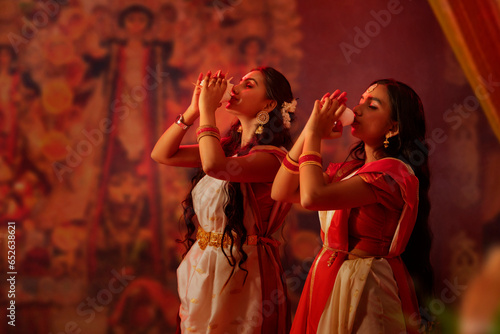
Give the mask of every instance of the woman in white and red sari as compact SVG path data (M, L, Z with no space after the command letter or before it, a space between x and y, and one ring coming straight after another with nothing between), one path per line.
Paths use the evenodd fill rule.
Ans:
M352 149L349 162L329 164L325 174L322 169L321 148L322 139L340 138L342 126L338 119L345 109L346 94L338 92L326 95L316 102L309 120L299 138L285 159L273 185L272 195L274 199L301 203L305 208L319 211L323 245L310 270L293 323L291 333L417 333L421 327L421 318L412 276L418 289L430 291L432 284L432 272L429 261L429 255L431 238L427 223L429 208L428 192L429 178L425 145L425 122L422 104L417 94L407 85L391 79L375 81L362 96L360 102L354 109L355 117L352 127L352 135L362 140Z
M296 103L287 79L279 72L269 67L260 67L248 73L231 89L226 108L236 118L226 137L221 139L217 126L215 112L228 87L227 79L219 72L199 77L191 104L164 133L157 143L151 155L157 162L173 166L203 168L193 179L193 188L184 202L185 215L188 231L186 238L189 249L177 271L179 297L181 301L179 313L179 330L183 332L210 333L260 333L287 334L290 327L290 313L278 248L279 243L272 236L280 227L290 207L289 203L276 202L270 197L272 182L288 149L292 144L289 129ZM197 130L197 145L180 145L185 134L198 117L201 125ZM193 233L197 227L196 238Z

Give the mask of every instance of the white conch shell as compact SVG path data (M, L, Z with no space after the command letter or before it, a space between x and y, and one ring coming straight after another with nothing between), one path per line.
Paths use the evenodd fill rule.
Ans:
M342 126L347 126L352 124L355 116L353 111L351 109L347 108L345 110L339 118L339 122L340 120L342 124Z
M226 102L230 100L231 98L231 92L234 85L230 81L234 78L230 77L232 78L228 79L226 91L225 91L221 100L221 102Z

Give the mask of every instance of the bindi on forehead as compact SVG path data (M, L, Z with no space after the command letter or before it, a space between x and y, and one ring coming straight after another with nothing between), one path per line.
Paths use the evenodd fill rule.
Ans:
M372 92L377 88L378 84L376 83L372 85L366 90L366 93L370 93Z
M376 101L381 104L383 104L386 99L386 94L384 94L384 92L383 85L382 85L375 84L371 86L362 94L361 99L366 99ZM380 88L376 90L377 86L378 87Z

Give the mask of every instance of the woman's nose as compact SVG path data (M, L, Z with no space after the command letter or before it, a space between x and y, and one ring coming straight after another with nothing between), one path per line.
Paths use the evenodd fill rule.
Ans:
M353 109L352 109L355 115L355 116L359 116L361 115L360 112L360 105L355 106Z
M231 91L234 95L238 95L237 94L239 91L239 86L240 86L239 84L235 84L232 88Z

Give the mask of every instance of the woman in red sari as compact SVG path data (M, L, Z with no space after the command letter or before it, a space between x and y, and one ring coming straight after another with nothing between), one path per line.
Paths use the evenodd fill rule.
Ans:
M430 291L432 284L432 272L429 261L431 237L427 223L429 208L428 192L429 178L425 145L425 122L422 104L417 94L408 86L392 79L376 81L367 89L354 109L355 117L351 133L361 140L353 149L347 162L329 165L325 174L322 169L321 150L322 139L340 138L342 126L338 120L345 109L346 94L338 91L324 96L321 101L316 101L311 115L301 135L284 161L273 184L272 197L276 200L299 202L307 209L319 211L324 246L316 258L309 273L290 333L417 333L422 325L411 273L419 290Z

